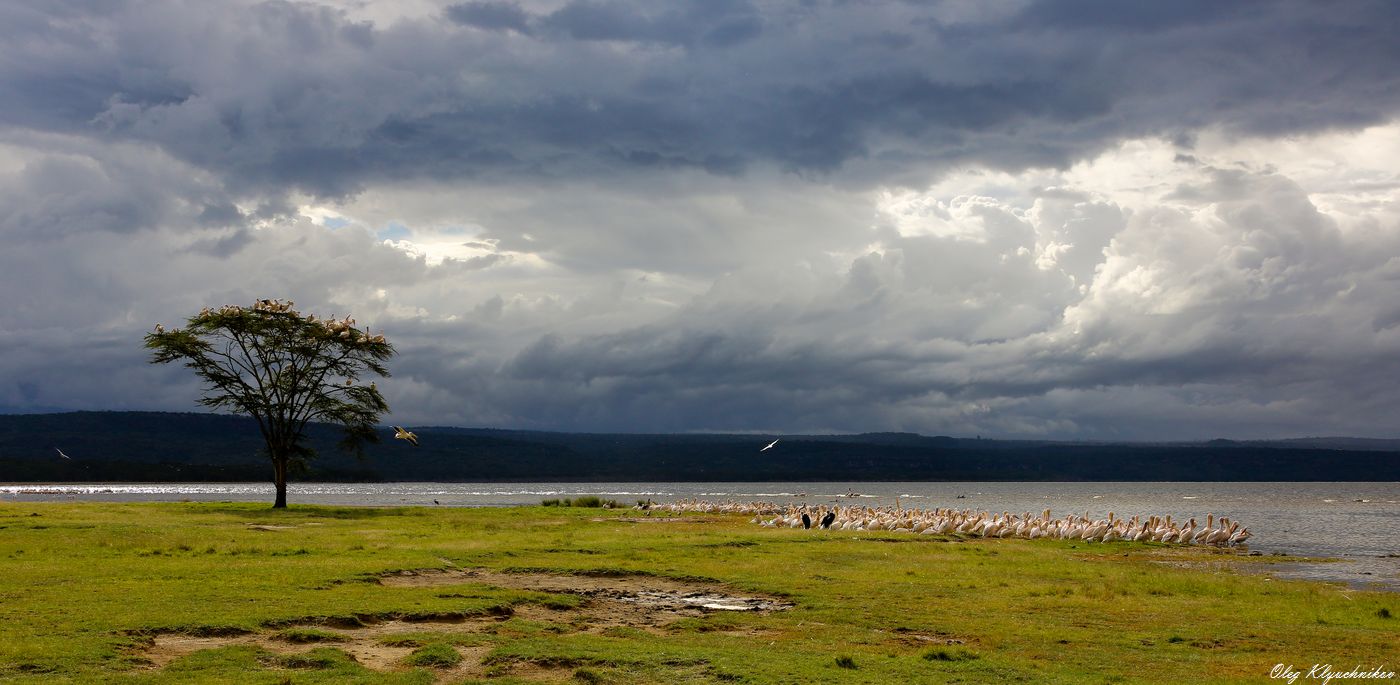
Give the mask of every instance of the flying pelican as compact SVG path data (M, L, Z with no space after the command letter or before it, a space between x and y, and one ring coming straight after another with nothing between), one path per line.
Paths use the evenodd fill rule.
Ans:
M764 447L759 450L761 452L766 451L775 446L779 442L780 438L776 439Z
M415 447L418 446L418 439L416 434L398 426L393 426L395 433L395 439L402 439L408 442Z
M65 454L61 449L55 448L59 456L64 459L68 459L72 460L70 456Z

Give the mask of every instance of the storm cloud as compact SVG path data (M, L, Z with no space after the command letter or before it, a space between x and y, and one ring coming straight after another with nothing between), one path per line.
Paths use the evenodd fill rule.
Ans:
M389 3L234 2L11 3L0 7L0 275L9 302L0 312L0 406L7 410L132 408L187 409L199 390L188 377L144 364L139 335L210 306L280 296L321 315L355 314L400 347L386 391L398 422L589 430L863 431L1109 438L1263 437L1335 433L1382 436L1400 392L1383 381L1400 370L1400 46L1400 12L1391 3L831 2L562 0Z

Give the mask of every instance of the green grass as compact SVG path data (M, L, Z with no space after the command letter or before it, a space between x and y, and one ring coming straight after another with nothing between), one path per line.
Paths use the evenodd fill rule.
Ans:
M590 508L362 508L297 506L276 512L261 504L0 504L0 682L431 683L447 668L478 668L468 679L510 683L526 677L565 682L1138 683L1265 682L1274 663L1400 666L1400 596L1221 570L1234 565L1271 563L1271 558L1147 544L1074 544L1056 541L980 540L889 534L760 529L741 517L691 517L634 523L632 512ZM736 591L784 598L793 608L768 614L720 613L688 617L660 627L626 626L591 630L588 615L598 607L581 595L501 588L463 578L446 584L384 586L377 579L390 572L473 568L545 571L609 578L714 579ZM376 642L404 657L387 668L371 668L351 657L343 635L398 620L413 630L384 636ZM172 635L209 643L156 669L148 660L150 646Z
M411 655L404 660L405 664L411 666L420 666L436 668L449 668L461 662L463 658L452 646L442 643L433 643L416 649Z

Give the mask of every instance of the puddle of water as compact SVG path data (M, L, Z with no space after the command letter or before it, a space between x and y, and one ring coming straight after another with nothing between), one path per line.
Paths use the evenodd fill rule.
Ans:
M1281 578L1339 583L1356 590L1375 590L1400 592L1400 559L1383 557L1345 557L1334 561L1312 562L1285 562L1263 565L1258 571Z

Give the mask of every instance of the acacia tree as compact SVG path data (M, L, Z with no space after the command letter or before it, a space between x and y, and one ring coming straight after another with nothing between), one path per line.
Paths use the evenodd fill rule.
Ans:
M274 468L275 508L285 508L288 469L315 456L314 450L303 444L306 426L313 421L339 425L346 431L339 447L362 456L364 443L379 441L375 426L388 405L373 383L359 384L361 377L372 373L385 378L390 374L383 363L394 354L394 347L381 336L356 328L354 319L321 319L295 311L290 301L260 300L249 307L227 305L218 309L205 309L189 319L185 327L169 331L160 325L144 337L145 347L153 351L152 364L181 361L205 381L205 395L198 401L205 406L248 415L256 420Z

